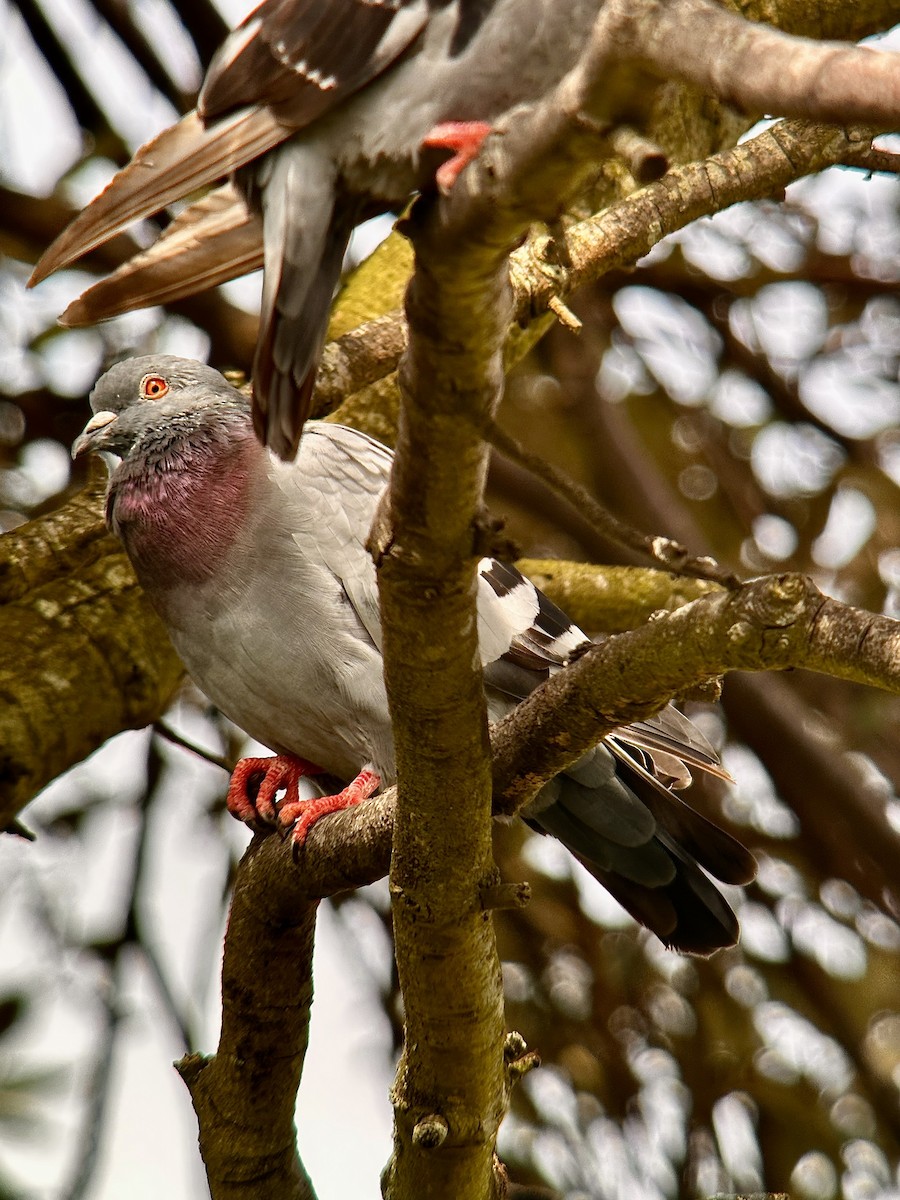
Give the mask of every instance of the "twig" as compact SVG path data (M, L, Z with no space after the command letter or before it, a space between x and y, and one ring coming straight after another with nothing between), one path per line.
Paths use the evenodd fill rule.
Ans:
M621 546L644 555L660 568L690 577L716 582L733 589L741 584L739 578L707 557L691 557L683 545L664 536L644 534L618 518L600 503L587 489L540 456L528 450L492 420L485 425L485 437L504 455L536 475L586 517L600 534Z
M174 730L162 719L153 722L153 729L155 733L164 739L187 750L213 765L221 768L230 774L234 768L235 763L224 756L197 745Z

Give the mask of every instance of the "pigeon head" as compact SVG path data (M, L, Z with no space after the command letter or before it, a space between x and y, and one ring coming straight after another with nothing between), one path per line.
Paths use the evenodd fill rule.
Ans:
M218 371L202 363L166 355L149 355L118 362L100 378L90 395L90 404L94 414L72 446L73 459L88 453L106 452L124 459L135 453L153 460L162 456L176 443L204 440L235 421L247 423L250 402L230 385Z
M157 599L169 588L207 581L218 571L247 524L254 487L265 470L265 452L253 436L249 402L215 370L201 363L162 354L121 361L100 378L89 398L94 414L72 448L73 458L96 452L119 459L111 467L106 510L108 527L121 538L143 585Z

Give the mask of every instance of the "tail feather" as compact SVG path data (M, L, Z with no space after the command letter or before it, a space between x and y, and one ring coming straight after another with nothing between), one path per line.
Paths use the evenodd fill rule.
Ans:
M244 109L206 129L194 111L139 149L131 161L56 239L39 260L28 283L30 287L105 242L137 220L153 214L196 189L220 179L279 144L292 132L278 121L267 108Z
M294 457L305 420L309 414L317 364L326 335L332 299L340 279L344 253L360 213L353 204L335 208L335 183L332 163L307 146L290 146L273 158L273 170L281 174L276 186L267 186L264 192L265 268L260 328L253 371L254 419L260 437L285 461Z
M705 871L728 883L745 883L754 877L756 864L748 851L735 839L685 803L651 772L655 763L641 749L628 750L611 738L592 753L612 756L615 768L613 777L587 754L575 766L576 779L563 772L543 798L543 807L533 808L528 823L554 835L640 923L653 931L668 946L690 953L706 955L737 942L739 927L734 913ZM674 752L674 747L667 747L664 758Z
M535 823L561 841L593 872L595 868L615 875L641 887L652 889L663 888L673 880L674 867L652 832L639 847L622 845L603 835L570 809L565 787L560 801L534 819Z
M686 782L675 786L685 786L690 780L690 772L683 769L692 767L733 783L730 775L721 765L712 746L701 732L697 726L671 705L667 706L651 717L616 730L609 741L617 741L646 751L655 761L661 760L667 764L664 770L668 770L669 760L674 758L682 763L682 769L678 774L680 778L686 778Z
M686 953L708 956L716 950L736 945L741 930L736 916L721 894L696 865L679 850L665 835L660 834L660 845L670 853L674 869L672 881L664 887L653 889L641 886L619 874L606 871L576 854L586 867L635 919L656 934L667 947Z
M91 324L138 308L166 304L241 276L262 267L262 219L248 209L242 197L231 184L226 184L186 208L151 247L129 260L111 274L88 289L72 302L60 318L61 324L71 327Z
M740 885L752 881L756 874L756 862L752 854L735 838L698 812L663 784L634 757L610 740L608 744L618 759L620 770L626 776L628 788L639 797L661 827L706 870L722 882Z

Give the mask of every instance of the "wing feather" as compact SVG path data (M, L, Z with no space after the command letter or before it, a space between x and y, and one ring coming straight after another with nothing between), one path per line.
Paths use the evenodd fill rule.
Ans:
M431 5L425 0L328 0L264 0L229 36L212 60L197 102L202 119L211 122L245 105L266 106L294 130L304 128L381 73L412 45L427 23Z
M60 318L60 323L68 327L88 325L138 308L169 303L261 268L263 259L261 218L249 211L243 199L232 184L225 184L186 208L148 249L134 256L111 274L89 288L70 304Z

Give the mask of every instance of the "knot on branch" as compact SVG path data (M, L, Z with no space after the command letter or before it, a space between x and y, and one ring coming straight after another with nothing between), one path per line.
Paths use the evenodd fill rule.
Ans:
M174 1067L188 1088L192 1089L198 1077L214 1060L213 1056L196 1053L188 1053L174 1063Z
M522 1034L517 1031L510 1031L506 1037L504 1047L504 1059L511 1082L515 1082L530 1071L541 1065L540 1055L536 1052L527 1050L527 1044Z
M500 909L520 909L525 907L531 899L531 891L530 884L526 881L516 883L494 883L482 886L479 891L479 897L482 909L486 911Z
M719 675L708 679L702 680L680 691L675 698L679 703L684 702L715 704L721 700L723 685L723 677Z
M727 641L738 651L745 648L753 653L757 668L760 651L767 667L790 666L799 641L807 638L815 616L823 601L823 597L810 578L799 574L785 574L758 579L744 586L737 601L739 615L727 631Z
M504 1060L508 1063L522 1056L527 1051L527 1043L523 1035L519 1031L512 1030L507 1033L504 1044Z
M515 541L504 533L505 520L483 510L474 517L472 524L473 539L472 544L473 554L478 558L491 556L507 561L513 561L520 557L521 551Z
M366 550L374 561L376 568L380 568L393 547L394 539L394 530L391 515L391 505L390 486L382 493L366 543Z
M445 1117L440 1114L432 1113L420 1119L413 1128L412 1137L413 1144L423 1150L431 1150L439 1148L445 1141L449 1133L449 1125Z

